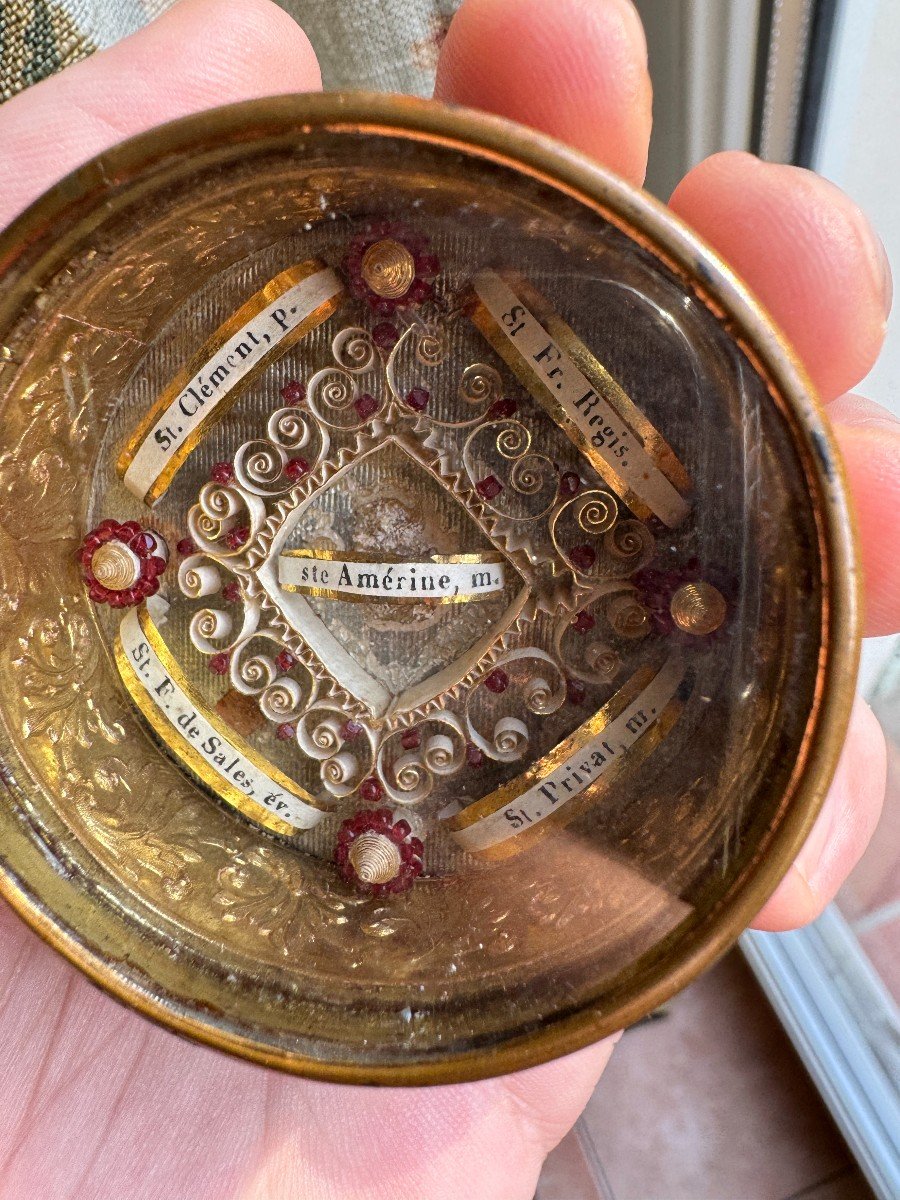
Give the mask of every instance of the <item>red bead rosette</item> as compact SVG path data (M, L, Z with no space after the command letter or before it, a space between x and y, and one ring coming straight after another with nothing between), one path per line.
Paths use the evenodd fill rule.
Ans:
M120 522L108 518L87 534L78 552L83 577L91 599L97 603L105 603L117 609L137 605L160 589L159 578L167 566L167 551L161 537L145 529L136 521Z
M377 897L401 893L410 888L423 869L423 842L412 835L411 826L403 819L395 821L390 808L359 810L342 823L338 832L334 859L344 880L362 892Z
M420 304L433 297L433 278L440 272L440 262L428 249L428 237L412 232L400 223L383 220L370 222L364 230L351 238L342 266L351 296L367 303L375 315L384 319L390 318L398 309Z

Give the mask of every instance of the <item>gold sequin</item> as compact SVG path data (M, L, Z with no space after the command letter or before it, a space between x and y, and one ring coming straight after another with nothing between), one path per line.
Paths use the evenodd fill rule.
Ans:
M91 572L99 584L112 591L122 591L135 585L140 577L141 566L137 555L120 541L109 541L98 548L92 557Z
M365 883L378 884L386 883L395 878L399 871L401 863L400 853L395 843L385 835L369 831L361 834L353 843L349 852L349 861L360 880Z
M368 287L379 296L391 299L397 299L405 295L415 278L415 263L412 255L408 249L396 240L388 238L376 242L366 250L361 263L361 274Z
M670 604L670 611L674 622L682 631L697 636L705 636L715 631L722 625L727 613L726 603L721 593L712 585L704 581L683 584L673 595Z

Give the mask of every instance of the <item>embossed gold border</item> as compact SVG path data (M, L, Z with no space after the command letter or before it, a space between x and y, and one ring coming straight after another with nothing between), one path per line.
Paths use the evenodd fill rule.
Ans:
M117 459L116 471L123 478L141 446L157 422L188 383L240 329L291 288L328 267L319 259L311 259L281 272L270 280L214 331L153 404L129 438ZM215 423L224 416L250 384L268 365L336 311L345 296L341 286L334 296L323 302L266 352L257 362L204 416L169 459L166 466L142 498L151 507L164 495L178 470Z
M263 806L258 804L219 774L191 745L178 735L147 693L132 665L117 630L114 646L115 660L122 680L132 699L172 755L187 764L191 771L225 801L250 819L283 836L293 836L302 830L278 817ZM282 789L310 807L324 813L330 810L269 762L210 710L185 676L159 632L146 606L142 605L138 612L138 620L145 638L174 684L180 689L206 721L222 736L225 741Z
M485 1044L454 1045L426 1055L407 1045L378 1059L345 1042L313 1049L285 1043L279 1028L234 1017L212 1020L184 970L172 979L140 976L109 951L108 918L78 881L63 877L26 838L23 821L7 820L8 843L0 859L0 893L41 937L110 994L181 1034L264 1065L332 1082L416 1086L456 1082L507 1074L577 1050L631 1023L666 1001L724 953L774 890L811 831L838 762L853 701L861 625L859 555L855 524L839 452L814 386L790 345L729 265L665 207L584 156L535 131L490 115L406 97L369 93L327 93L284 96L244 102L181 120L118 144L70 174L0 232L0 270L7 272L0 295L0 341L44 287L80 251L102 219L208 165L282 146L294 156L299 138L392 138L457 155L463 171L469 161L515 173L547 194L576 201L595 219L609 222L676 276L688 293L724 325L763 380L797 450L817 527L823 594L814 700L773 827L744 857L739 874L702 919L677 928L648 961L642 959L611 995L601 989L567 1011L550 1013L540 1025ZM23 782L21 806L37 795L39 785ZM140 929L116 925L118 936L131 935L139 945Z

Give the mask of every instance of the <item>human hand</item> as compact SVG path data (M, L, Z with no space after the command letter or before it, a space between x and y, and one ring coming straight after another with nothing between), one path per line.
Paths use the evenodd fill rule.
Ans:
M0 1141L0 1200L71 1196L81 1200L205 1200L331 1200L458 1200L523 1200L531 1196L543 1156L575 1121L610 1054L610 1041L518 1075L471 1084L385 1091L315 1083L280 1075L180 1040L102 995L5 909L0 912L0 1068L7 1083L7 1119ZM805 172L726 153L693 169L673 196L673 208L734 264L793 341L826 401L846 458L860 518L871 634L900 626L900 562L889 550L900 539L900 425L875 405L841 395L864 376L882 344L889 278L866 220L838 190ZM319 76L313 52L298 26L267 0L185 0L146 30L14 98L0 109L6 176L0 197L0 225L70 168L121 138L190 111L267 93L318 88ZM650 90L641 28L629 0L467 0L452 27L441 56L437 95L533 124L591 154L637 184L642 179L650 128ZM757 919L762 928L787 928L820 912L860 854L876 821L884 784L884 741L867 707L858 703L837 775L820 818L794 867Z

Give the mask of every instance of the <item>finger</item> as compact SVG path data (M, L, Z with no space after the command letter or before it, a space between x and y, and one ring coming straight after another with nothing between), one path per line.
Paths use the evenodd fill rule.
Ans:
M804 846L791 868L753 923L755 928L766 930L785 930L805 924L818 916L832 899L865 850L877 823L884 795L886 778L886 752L884 736L877 720L863 700L856 700L847 737L833 782L823 807Z
M586 152L637 184L643 181L651 126L651 90L643 28L631 0L465 0L451 24L439 57L435 97L499 114L550 134Z
M302 29L271 0L183 0L141 31L17 95L0 108L0 132L5 170L0 197L0 227L58 179L95 154L129 136L166 121L210 107L273 93L318 89L322 84L315 55Z
M191 1179L190 1200L210 1200L233 1195L255 1200L300 1196L371 1200L402 1196L457 1200L472 1196L473 1164L477 1164L477 1195L502 1200L533 1195L543 1157L577 1119L609 1057L616 1037L532 1070L472 1084L386 1090L311 1082L268 1071L175 1037L105 996L43 943L0 902L0 1062L9 1118L0 1127L0 1200L45 1196L125 1196L132 1200L184 1195L184 1179Z
M864 609L866 636L878 636L900 631L900 454L900 421L880 406L859 396L847 395L830 404L828 411L836 433L854 500L859 529L865 600Z
M673 193L669 206L692 226L733 266L772 314L798 352L824 400L833 399L858 383L872 366L882 345L891 298L891 276L882 244L860 209L833 184L801 168L767 163L739 151L714 154L688 173Z

